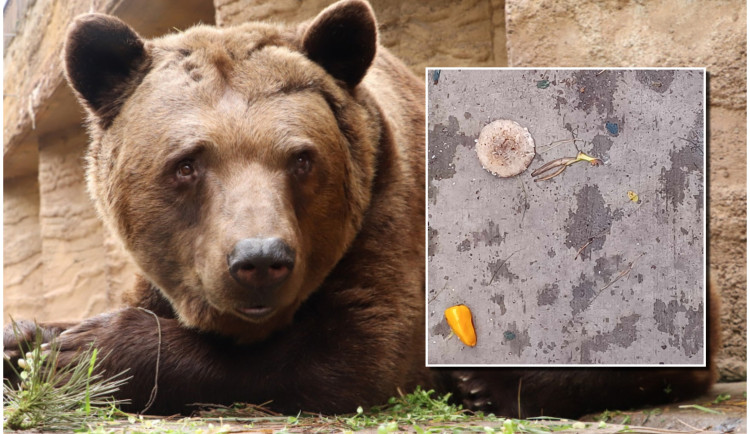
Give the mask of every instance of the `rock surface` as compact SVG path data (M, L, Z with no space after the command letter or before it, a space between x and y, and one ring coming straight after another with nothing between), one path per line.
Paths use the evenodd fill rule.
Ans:
M406 2L395 0L371 0L372 5L377 17L380 33L380 43L406 62L418 76L423 76L425 66L505 66L507 62L505 39L504 0L434 0L427 2ZM301 2L296 0L240 0L215 0L217 25L230 25L252 20L267 20L290 23L298 22L312 18L324 7L334 2L334 0L313 0Z

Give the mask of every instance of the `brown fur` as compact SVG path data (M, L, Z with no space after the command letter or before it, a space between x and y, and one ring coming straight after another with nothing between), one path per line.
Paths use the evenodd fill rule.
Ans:
M356 237L365 218L371 221L364 227L379 226L377 219L399 214L421 217L423 208L408 203L420 195L413 185L398 185L394 180L409 176L411 184L422 169L392 167L374 162L376 158L390 158L388 154L406 152L395 147L422 143L421 130L400 130L395 138L382 121L380 103L394 105L395 87L388 100L379 101L372 96L369 88L388 88L377 82L389 77L372 74L365 84L350 93L320 67L298 53L304 48L295 37L301 30L254 24L228 30L203 27L148 42L144 58L153 68L121 108L121 114L106 131L96 131L89 156L89 186L103 218L117 231L148 280L163 291L185 326L235 337L242 342L258 341L290 323L300 304L319 286ZM228 275L225 264L227 253L240 238L257 235L282 237L297 252L298 264L285 288L278 314L269 322L251 326L230 312L232 305L243 303L246 294ZM164 172L164 162L175 164L184 158L194 158L204 173L195 189L179 187ZM308 148L313 154L315 170L305 182L293 187L282 174L293 153ZM391 189L404 189L388 195L386 216L374 217L378 208L370 206L376 164L379 177L387 179ZM422 90L417 81L403 71L400 92L405 88L416 95L411 101L421 103ZM414 230L409 220L394 229L395 240ZM304 31L305 38L314 39L315 22ZM69 71L76 71L76 56L68 56ZM389 66L405 69L391 59ZM389 115L399 115L397 108L388 110ZM71 40L80 32L74 27ZM99 116L93 112L92 126Z
M89 48L84 45L104 29L138 40L124 24L103 16L80 17L72 26L66 56L68 78L89 110L92 141L88 158L88 186L103 220L116 232L144 275L128 298L129 304L158 312L163 335L160 384L179 400L160 395L152 412L185 411L184 403L206 400L216 402L274 400L275 408L294 411L299 408L332 412L350 410L351 404L379 404L397 391L432 382L423 364L424 258L423 86L400 62L381 49L375 57L377 42L374 19L369 4L349 0L326 10L314 21L293 28L254 23L230 29L203 27L141 43L144 52L133 55L129 70L148 70L134 88L113 96L108 113L118 113L104 123L77 78L96 74L77 71L90 67L78 61ZM109 359L108 372L130 367L138 373L123 392L138 410L152 385L152 362L158 349L154 317L141 310L127 309L91 319L62 335L63 349L72 349L93 338L102 349L127 348L132 350ZM282 238L297 254L292 274L278 291L272 318L253 322L236 314L233 307L261 303L262 296L238 285L227 272L227 254L240 239L257 236ZM295 156L303 152L310 158L312 170L298 178L292 172ZM191 159L196 171L188 181L175 176L177 163ZM175 386L171 380L222 376L228 381Z
M702 391L713 381L712 370L516 370L430 371L424 367L424 85L377 43L376 25L370 6L359 0L345 0L326 9L313 21L293 27L254 23L224 30L204 26L145 42L120 20L102 15L83 15L72 24L65 52L67 77L88 112L92 141L88 156L88 186L101 217L130 253L143 274L126 300L131 307L93 317L59 335L63 362L92 341L109 356L102 367L111 375L128 368L133 377L118 396L131 399L130 410L142 411L154 385L157 358L159 362L158 393L148 412L164 414L189 411L189 403L271 402L274 409L295 414L300 410L339 413L386 402L386 398L419 385L451 392L470 407L515 414L518 385L522 382L523 416L545 413L566 417L610 405L632 406L656 396L667 380L680 398ZM229 274L229 254L238 241L250 237L273 237L283 240L296 257L288 278L271 295L242 286ZM239 309L270 304L274 313L263 319L245 317ZM63 329L55 327L46 334L48 340ZM9 338L5 347L17 346L17 339ZM186 161L191 170L178 172Z

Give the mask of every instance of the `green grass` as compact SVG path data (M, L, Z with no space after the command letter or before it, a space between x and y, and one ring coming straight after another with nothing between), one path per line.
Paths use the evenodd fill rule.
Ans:
M257 406L237 404L231 407L223 407L202 413L202 420L223 423L246 424L259 429L271 427L282 432L317 431L326 432L335 431L352 432L366 429L375 430L378 434L405 431L421 433L468 432L509 434L516 433L547 433L567 429L578 428L573 422L550 418L542 418L535 420L521 420L501 418L494 415L470 411L450 402L450 394L435 396L435 391L418 388L413 392L390 398L387 404L365 410L360 406L354 414L334 416L301 413L291 417L279 415Z
M7 380L3 382L3 406L4 428L14 430L36 429L43 430L74 430L91 421L111 418L118 413L117 404L110 396L127 380L121 373L105 380L101 374L93 373L102 360L95 349L81 352L69 366L56 366L59 353L54 346L47 350L42 349L41 334L38 330L34 342L24 358L17 361L20 369L12 368L19 381L14 385Z
M725 401L727 401L731 399L731 395L729 394L719 394L714 400L712 403L713 404L720 404Z

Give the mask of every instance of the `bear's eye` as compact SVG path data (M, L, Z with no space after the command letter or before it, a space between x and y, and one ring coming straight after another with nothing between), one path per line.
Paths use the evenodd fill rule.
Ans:
M195 172L194 162L190 160L184 160L178 163L177 170L177 176L183 178L187 178L192 176Z
M292 163L292 171L295 176L301 177L309 173L312 167L312 157L310 151L303 151L294 155Z

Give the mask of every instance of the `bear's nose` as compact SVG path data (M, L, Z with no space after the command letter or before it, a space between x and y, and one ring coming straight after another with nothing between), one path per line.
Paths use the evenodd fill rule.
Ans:
M227 257L230 273L235 280L244 287L264 291L269 291L279 286L289 275L293 269L295 255L293 249L279 238L246 238L237 242L233 250Z

